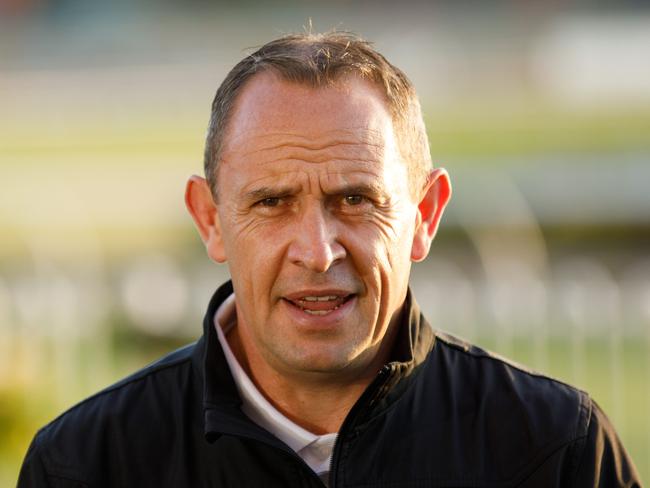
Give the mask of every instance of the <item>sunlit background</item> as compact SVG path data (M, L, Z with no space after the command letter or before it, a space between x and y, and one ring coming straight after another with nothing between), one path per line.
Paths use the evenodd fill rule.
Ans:
M451 171L455 195L428 260L413 269L412 285L432 324L589 391L612 419L645 480L650 480L650 55L650 12L641 1L379 2L375 1L281 2L266 7L254 2L88 1L0 0L0 486L14 485L24 452L37 428L80 399L200 334L202 313L214 288L228 277L228 269L209 262L182 204L186 177L202 171L202 146L213 94L228 69L252 48L282 34L310 28L352 30L367 38L412 78L421 96L435 162Z

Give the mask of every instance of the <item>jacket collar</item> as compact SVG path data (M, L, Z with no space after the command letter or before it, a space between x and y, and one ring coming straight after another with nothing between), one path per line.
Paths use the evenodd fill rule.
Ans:
M202 386L205 436L210 443L223 434L243 435L267 442L277 442L273 436L249 421L240 409L241 401L214 327L214 317L218 308L233 292L232 282L228 281L217 289L210 301L203 321L204 335L197 343L194 355L194 364L201 380ZM387 366L389 373L381 386L373 397L369 411L364 413L363 418L374 417L396 400L410 383L410 379L417 368L426 358L433 346L434 340L433 331L422 315L414 297L409 289L404 305L391 361Z
M392 364L402 370L403 373L410 373L413 369L424 361L433 346L434 334L431 327L421 313L420 308L409 288L404 304L402 312L402 316L397 334L392 356Z
M366 407L359 412L354 420L354 424L359 428L370 420L380 415L402 396L405 391L412 385L417 373L433 348L435 340L435 335L432 328L423 316L419 307L410 289L409 288L404 304L391 359L384 367L385 379L376 387L376 391L372 393Z

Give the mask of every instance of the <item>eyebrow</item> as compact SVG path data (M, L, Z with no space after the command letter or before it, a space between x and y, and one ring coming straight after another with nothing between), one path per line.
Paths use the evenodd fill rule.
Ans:
M374 196L385 198L389 196L379 185L373 184L365 184L359 184L343 185L335 187L324 193L329 196L336 195L351 195L356 194ZM248 201L259 201L268 198L282 198L294 195L300 191L294 187L287 186L275 187L264 186L264 187L257 188L245 193L244 198Z
M295 189L288 187L279 187L274 188L268 187L260 187L245 193L244 196L245 199L251 201L256 201L263 200L267 198L280 198L285 197L291 195L295 193Z
M339 195L351 195L358 194L366 196L368 195L372 196L387 197L388 195L384 189L382 189L380 185L368 183L359 184L343 185L332 190L334 191L327 192L328 194Z

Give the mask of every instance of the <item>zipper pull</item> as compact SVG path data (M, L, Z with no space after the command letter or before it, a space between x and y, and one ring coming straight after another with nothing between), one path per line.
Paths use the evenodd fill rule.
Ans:
M368 408L372 408L376 403L383 395L386 389L386 381L390 376L393 370L393 366L391 364L387 364L382 367L374 381L375 386L376 390L372 397L368 403Z

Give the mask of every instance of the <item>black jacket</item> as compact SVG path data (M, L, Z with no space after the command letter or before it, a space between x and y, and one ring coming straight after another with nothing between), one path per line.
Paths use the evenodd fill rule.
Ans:
M394 354L394 361L385 365L346 417L335 445L330 475L331 487L534 486L639 486L638 474L606 417L588 395L562 383L522 369L452 337L432 331L409 296ZM323 485L314 472L286 445L248 419L240 409L240 399L213 327L213 316L219 305L233 292L229 282L216 292L205 315L203 337L75 406L38 432L29 449L17 483L20 488L36 486L67 487L317 487Z

